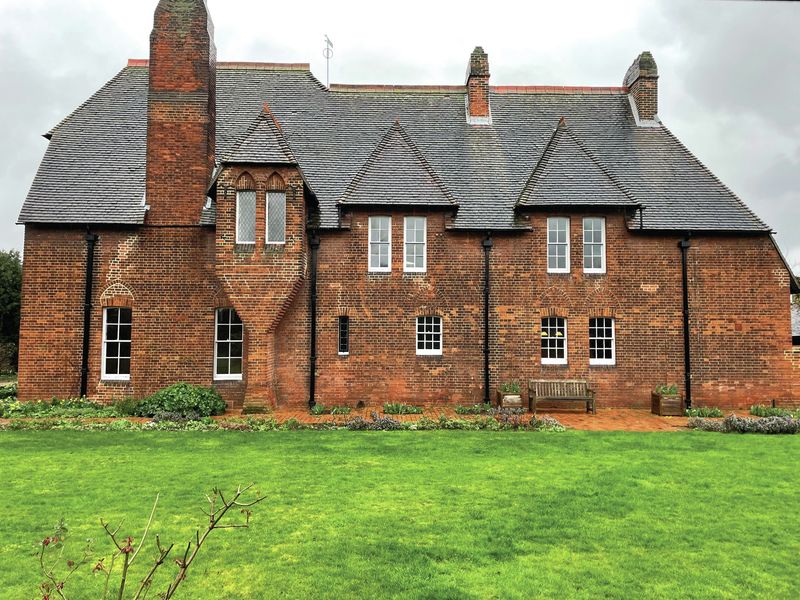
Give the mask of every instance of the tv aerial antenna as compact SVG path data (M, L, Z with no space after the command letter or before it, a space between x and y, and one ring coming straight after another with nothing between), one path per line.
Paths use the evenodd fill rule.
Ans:
M323 51L323 55L326 60L326 86L329 87L330 85L330 62L333 55L333 44L327 34L324 36L325 40L325 48Z

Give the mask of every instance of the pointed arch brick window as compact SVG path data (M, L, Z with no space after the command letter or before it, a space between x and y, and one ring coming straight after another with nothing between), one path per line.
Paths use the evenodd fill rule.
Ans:
M256 240L256 182L250 174L245 172L238 179L236 183L237 196L236 203L236 244L255 244Z
M267 244L285 244L286 240L286 184L282 177L275 172L267 181L266 210L266 234L265 239Z

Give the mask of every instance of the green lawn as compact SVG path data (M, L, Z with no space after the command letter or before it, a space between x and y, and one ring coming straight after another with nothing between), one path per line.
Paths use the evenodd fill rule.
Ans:
M256 508L251 529L216 531L178 597L190 599L283 598L669 598L797 598L800 594L800 436L746 436L693 432L652 434L571 432L561 434L466 432L300 432L260 433L161 433L4 432L0 434L0 598L32 598L38 580L33 547L63 515L70 527L75 552L82 537L102 538L97 519L127 519L125 531L138 534L157 491L163 496L153 530L166 540L186 541L202 518L203 493L215 485L232 488L238 483L255 481L270 498ZM97 599L96 581L90 575L72 582L72 598Z

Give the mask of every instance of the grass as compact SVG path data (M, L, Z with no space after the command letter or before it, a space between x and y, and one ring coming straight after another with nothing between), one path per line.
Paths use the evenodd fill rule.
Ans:
M153 529L164 540L186 542L202 518L203 493L215 485L230 489L241 482L255 481L270 498L256 508L251 529L216 531L178 597L195 599L294 598L510 599L538 597L581 598L797 598L800 592L796 558L800 552L798 497L800 436L765 437L699 433L598 433L573 431L559 434L464 432L353 433L341 432L207 433L163 433L4 432L0 437L3 489L0 499L0 597L32 598L37 582L33 547L62 516L68 521L76 553L83 537L100 538L99 516L116 521L126 516L125 532L139 533L157 491L163 495ZM89 574L72 582L72 599L97 599L95 579Z

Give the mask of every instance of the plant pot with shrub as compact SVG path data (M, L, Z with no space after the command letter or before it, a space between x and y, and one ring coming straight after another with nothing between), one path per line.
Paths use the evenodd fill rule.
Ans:
M685 404L683 396L679 393L677 385L673 384L669 385L660 385L655 388L651 395L651 413L661 416L683 416L685 412Z
M513 381L501 384L497 392L497 403L500 408L523 408L523 402L521 392L521 386L519 382Z

